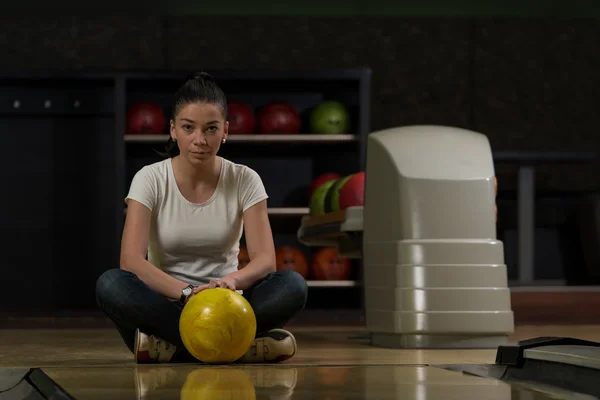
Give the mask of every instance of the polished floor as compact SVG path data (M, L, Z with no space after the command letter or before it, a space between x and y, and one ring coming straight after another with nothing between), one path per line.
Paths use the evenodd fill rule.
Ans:
M75 399L356 399L528 399L579 398L572 393L541 388L521 387L494 380L461 374L431 366L437 364L494 363L496 350L393 350L370 347L361 337L362 330L341 328L315 329L301 328L294 331L299 344L299 353L292 359L278 365L241 365L214 367L189 364L173 365L136 365L116 332L111 330L0 330L0 367L39 367ZM520 326L516 330L510 341L540 336L568 336L600 341L600 326Z

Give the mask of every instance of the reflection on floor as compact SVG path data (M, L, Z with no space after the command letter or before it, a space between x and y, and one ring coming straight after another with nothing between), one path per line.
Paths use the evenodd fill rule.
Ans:
M573 398L573 393L551 390L552 396L544 394L545 388L539 388L535 391L502 382L440 369L426 364L494 363L495 350L392 350L371 347L360 336L361 330L339 329L305 329L294 331L299 344L299 352L296 357L280 365L236 365L219 367L190 364L170 365L136 365L116 332L109 330L34 331L0 331L0 367L39 367L68 393L78 399L276 399L519 399ZM556 327L519 327L512 337L512 341L539 336L568 336L600 341L600 326Z
M363 366L338 367L296 367L238 366L234 367L162 366L149 366L141 368L106 368L56 369L46 370L47 374L77 399L109 399L114 400L137 399L157 400L202 399L332 399L454 399L458 400L475 399L495 399L502 400L519 398L520 393L527 393L527 398L531 400L533 392L526 389L515 389L503 382L471 376L427 366ZM547 398L540 394L537 398Z

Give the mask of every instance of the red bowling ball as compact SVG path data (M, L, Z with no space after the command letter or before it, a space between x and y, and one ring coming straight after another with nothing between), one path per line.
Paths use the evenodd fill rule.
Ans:
M261 134L296 134L300 132L301 126L301 122L300 117L296 109L288 103L280 102L275 102L269 104L262 108L257 117L258 129Z

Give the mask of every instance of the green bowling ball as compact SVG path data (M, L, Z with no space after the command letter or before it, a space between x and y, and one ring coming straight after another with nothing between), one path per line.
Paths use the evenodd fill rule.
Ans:
M347 109L342 103L335 101L328 100L321 103L310 113L310 127L312 132L316 134L347 134L350 126L350 117Z
M328 189L337 181L332 180L327 182L326 182L319 186L313 193L310 200L310 215L319 215L325 213L325 201Z
M329 189L328 189L325 201L325 212L335 212L340 210L339 203L340 190L341 190L346 182L352 175L348 175L348 176L337 179Z
M329 198L329 209L332 213L340 210L340 191L344 186L345 182L353 175L349 175L339 179L333 184L329 190L330 195Z

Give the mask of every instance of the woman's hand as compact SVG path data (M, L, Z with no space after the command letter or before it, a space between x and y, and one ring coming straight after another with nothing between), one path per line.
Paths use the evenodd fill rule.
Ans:
M236 291L236 279L230 276L226 276L222 278L215 280L210 280L209 284L201 285L193 288L192 294L188 297L185 303L186 304L197 294L202 291L208 289L216 288L218 287L223 288L227 288L233 291Z
M222 278L215 280L210 280L209 284L205 284L197 287L193 289L193 295L194 295L206 289L210 289L219 287L220 288L226 288L231 290L236 291L236 287L237 283L235 278L230 276L226 276Z

